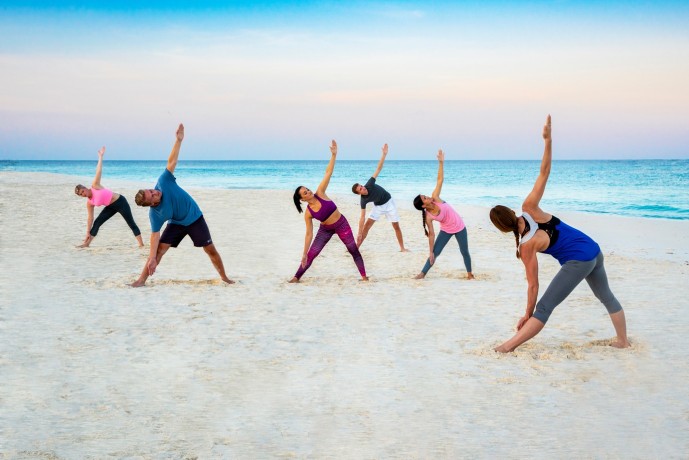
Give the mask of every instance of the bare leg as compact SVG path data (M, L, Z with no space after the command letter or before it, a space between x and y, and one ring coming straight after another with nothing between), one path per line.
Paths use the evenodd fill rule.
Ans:
M148 265L148 259L145 264L141 274L139 278L133 283L129 286L136 287L140 287L144 286L146 281L149 276ZM159 265L164 255L170 247L170 244L160 243L157 249L156 256L156 265Z
M144 246L144 244L141 236L140 234L136 236L137 241L140 248L143 248Z
M373 225L376 221L372 219L368 218L363 227L362 232L361 240L357 242L357 247L360 247L363 243L369 231Z
M209 257L215 268L220 275L221 279L225 282L229 284L234 284L235 282L229 279L226 275L221 257L218 252L213 243L203 248L206 253Z
M404 246L403 238L402 234L401 229L398 222L392 222L392 225L396 235L396 237L400 247L400 252L409 252Z
M616 340L610 345L617 348L626 348L632 346L628 340L626 332L626 321L625 317L624 310L621 310L615 313L609 315L611 319L616 332L617 336Z
M532 316L517 333L512 338L495 348L495 351L503 353L512 352L519 346L537 335L544 327L544 323Z

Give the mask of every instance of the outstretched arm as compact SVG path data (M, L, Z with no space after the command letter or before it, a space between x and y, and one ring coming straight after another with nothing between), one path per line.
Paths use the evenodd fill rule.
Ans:
M301 261L301 266L305 267L307 263L307 256L313 237L313 225L312 218L308 210L304 214L306 228L304 246L303 253Z
M382 170L385 159L388 152L388 146L389 145L385 144L382 148L382 154L376 169L372 177L376 178L377 180L377 177L381 171Z
M81 248L89 247L90 243L93 238L90 234L90 231L93 224L94 218L93 220L94 212L94 206L87 202L86 204L87 210L87 227L85 239L83 240L82 244L76 247Z
M104 145L98 152L99 157L95 176L93 181L92 186L98 189L102 188L100 183L102 174L102 168L103 158L105 151Z
M144 270L148 270L149 276L153 275L157 267L157 256L158 248L160 241L161 235L160 231L156 232L152 232L150 236L150 246L149 257L147 261L146 266Z
M545 145L539 175L532 190L522 204L522 209L533 214L543 213L539 206L540 201L544 193L551 169L552 151L551 124L551 117L549 114L543 129L543 137ZM534 215L537 220L539 218Z
M332 140L330 148L331 154L331 158L327 167L324 177L317 190L317 194L321 195L325 195L326 190L329 184L330 179L334 170L337 152L337 145L335 140Z
M436 187L433 192L432 197L435 200L439 200L442 187L444 179L444 153L441 148L438 150L437 158L439 163L438 168L438 174Z
M528 242L533 244L527 244L521 247L521 259L524 264L528 286L527 293L527 303L524 316L520 319L517 326L517 330L520 330L527 321L533 315L537 301L539 288L538 270L537 248L532 242Z
M433 220L428 217L427 216L426 221L428 232L429 254L429 259L431 266L434 264L434 254L435 234L433 224Z
M184 128L183 124L180 124L177 130L176 135L176 139L171 152L169 156L167 166L167 170L174 174L174 171L176 167L181 146L182 142L184 138Z
M93 224L94 218L94 206L87 202L86 204L87 210L87 224L86 239L90 238L90 231Z

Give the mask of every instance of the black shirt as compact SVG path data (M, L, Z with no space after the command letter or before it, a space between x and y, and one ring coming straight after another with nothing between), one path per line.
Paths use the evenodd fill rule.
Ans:
M391 195L382 187L374 183L377 180L373 177L371 177L364 186L368 191L368 195L361 195L361 209L365 209L367 203L371 202L375 205L378 206L382 205L386 203L391 199Z

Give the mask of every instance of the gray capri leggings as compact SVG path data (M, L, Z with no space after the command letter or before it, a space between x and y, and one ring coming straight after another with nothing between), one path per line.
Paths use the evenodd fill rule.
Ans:
M466 270L470 273L472 272L471 263L471 259L468 247L468 240L466 227L459 232L451 234L441 230L437 236L435 241L433 251L436 260L446 245L453 236L457 239L460 251L461 252ZM430 260L428 258L421 272L427 274L431 267Z
M533 317L539 320L545 324L556 306L560 304L574 289L582 280L586 280L594 294L605 306L609 314L621 311L622 307L609 288L608 281L604 266L604 255L600 251L596 258L589 261L581 261L571 260L565 263L554 278L537 304Z

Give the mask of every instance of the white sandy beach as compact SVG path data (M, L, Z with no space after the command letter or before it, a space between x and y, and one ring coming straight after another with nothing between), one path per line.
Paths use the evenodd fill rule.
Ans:
M384 221L375 225L361 249L371 282L361 282L352 259L338 239L332 240L298 285L287 284L300 262L304 235L303 220L292 205L291 191L189 190L202 209L233 286L221 283L207 256L188 239L167 253L155 275L140 290L128 287L142 269L149 249L139 249L123 219L117 215L105 224L89 249L75 249L86 233L85 200L74 195L74 177L37 173L1 172L0 177L0 294L0 458L250 458L686 458L689 448L689 221L652 220L549 211L594 237L603 248L611 288L625 309L632 349L618 350L606 345L615 334L606 311L583 282L556 310L542 333L511 355L497 355L492 348L511 336L525 305L526 287L523 265L515 258L513 237L494 230L485 209L450 201L466 220L476 281L467 281L457 246L450 242L424 281L411 280L424 264L428 249L419 212L402 205L402 231L411 253L399 253L391 226ZM127 197L147 245L150 231L146 210L132 203L135 190L155 184L107 181L103 184ZM360 212L352 196L334 198L354 229ZM560 267L552 257L539 258L542 292Z

